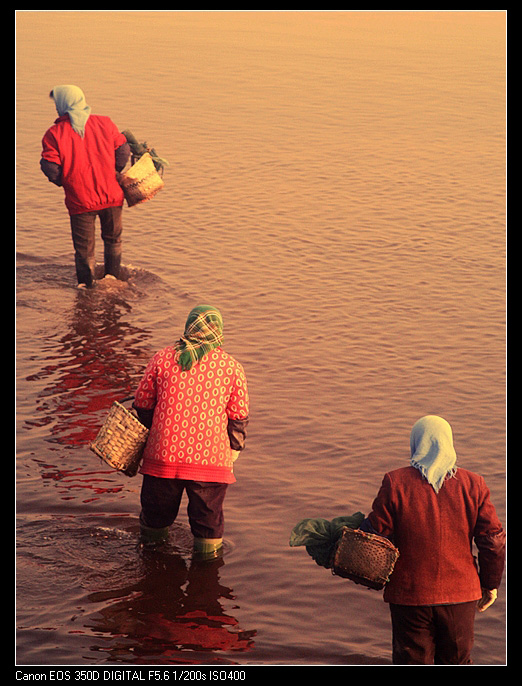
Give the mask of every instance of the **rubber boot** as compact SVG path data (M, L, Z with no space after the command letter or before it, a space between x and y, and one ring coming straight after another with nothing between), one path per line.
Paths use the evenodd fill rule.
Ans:
M149 546L158 545L166 541L168 537L169 531L169 527L157 528L149 527L140 522L140 542L145 545Z
M105 246L104 257L104 268L105 276L109 275L119 279L120 275L122 254L121 249L113 246Z
M94 258L90 257L86 258L79 253L75 253L75 262L76 274L79 287L85 287L89 289L94 286Z
M223 551L223 538L216 539L198 538L194 538L193 550L194 556L198 559L213 559L222 555Z

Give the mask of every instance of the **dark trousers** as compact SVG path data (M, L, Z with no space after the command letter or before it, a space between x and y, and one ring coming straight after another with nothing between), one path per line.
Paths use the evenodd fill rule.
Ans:
M101 224L101 234L104 244L104 259L105 275L110 274L118 278L120 273L122 249L122 207L120 206L70 216L72 237L75 253L75 263L78 283L92 286L94 279L95 255L95 221L98 216Z
M393 638L393 664L401 665L426 664L449 665L462 665L471 664L471 650L473 646L476 601L463 603L431 606L410 606L390 604Z
M188 499L187 511L192 535L197 538L222 538L224 531L224 520L223 505L227 488L227 484L161 478L144 474L141 492L141 520L147 527L156 528L163 528L171 525L177 517L183 492L186 491Z

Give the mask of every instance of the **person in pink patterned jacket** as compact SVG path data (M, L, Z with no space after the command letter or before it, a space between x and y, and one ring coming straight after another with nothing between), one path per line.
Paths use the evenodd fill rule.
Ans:
M141 421L150 428L140 471L143 475L140 522L144 542L162 540L168 535L168 528L177 517L183 491L188 495L188 515L196 551L211 554L221 551L224 528L223 503L228 486L236 481L232 466L244 447L249 416L249 399L247 381L243 367L233 356L223 350L223 321L219 310L209 305L200 305L189 313L183 335L178 342L159 351L152 357L138 386L133 405Z

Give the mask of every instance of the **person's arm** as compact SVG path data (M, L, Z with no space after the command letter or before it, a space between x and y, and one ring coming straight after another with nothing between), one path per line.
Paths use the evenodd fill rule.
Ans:
M482 596L477 603L477 608L479 612L482 612L489 608L495 601L497 597L497 589L482 589Z
M150 429L152 425L153 417L154 413L154 409L146 409L138 407L133 403L133 407L135 410L139 420L146 428Z
M119 146L115 151L115 167L117 172L121 172L125 167L130 157L130 147L127 141Z
M249 420L248 416L243 419L228 419L227 429L231 450L232 448L232 457L233 461L237 460L241 451L245 448L246 430Z
M232 383L231 394L226 408L228 418L227 429L232 455L233 461L237 460L241 451L245 448L246 431L249 420L249 399L247 383L245 375L241 365L238 365L238 370L236 377Z
M42 140L42 150L40 162L41 169L49 181L58 186L62 186L62 171L61 160L57 142L53 134L49 131L47 131Z
M390 495L391 487L390 477L387 473L383 478L381 486L373 502L371 511L358 528L365 532L385 537L393 542L394 527L393 520L393 514Z
M481 479L482 491L474 533L474 539L478 552L478 560L479 574L482 591L482 596L477 605L478 611L482 612L492 605L496 599L505 565L506 539L506 534L496 513L494 506L491 501L489 489L483 479Z
M62 186L62 170L61 166L53 162L48 161L42 157L40 161L41 169L50 182L60 187Z
M157 369L155 355L148 365L138 386L132 406L135 410L141 423L150 428L152 424L154 410L156 405L157 379Z

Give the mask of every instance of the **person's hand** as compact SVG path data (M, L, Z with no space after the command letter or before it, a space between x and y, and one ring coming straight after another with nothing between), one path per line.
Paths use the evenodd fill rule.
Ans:
M493 604L497 597L497 589L492 589L490 590L486 589L482 589L482 595L481 599L477 602L477 608L479 612L483 612Z

